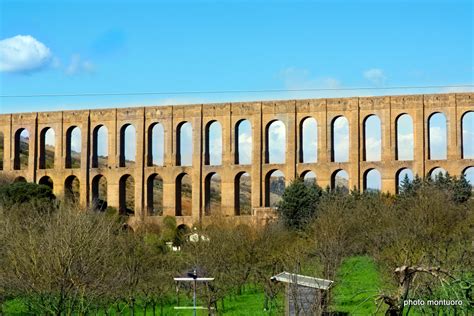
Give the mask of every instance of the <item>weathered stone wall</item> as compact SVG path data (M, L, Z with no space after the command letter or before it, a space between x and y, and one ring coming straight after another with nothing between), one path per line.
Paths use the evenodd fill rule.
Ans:
M349 186L362 189L364 173L374 167L382 174L382 191L395 192L397 172L403 168L410 168L414 174L427 175L434 167L442 167L451 174L457 175L470 166L474 166L474 159L462 159L461 118L467 111L474 111L474 94L470 93L448 94L414 95L296 100L148 107L11 114L0 115L0 131L4 136L4 167L2 173L36 182L44 176L49 176L54 184L54 192L58 195L63 194L65 179L74 174L80 181L80 202L84 205L91 204L91 183L95 176L102 175L106 177L108 185L108 205L117 207L119 203L119 180L124 174L132 175L135 181L135 220L159 221L146 214L146 181L150 175L159 174L163 180L163 197L164 215L175 215L176 191L176 178L184 172L192 177L192 216L178 219L179 222L192 223L202 218L204 198L204 179L210 172L216 172L221 176L222 210L225 215L234 215L235 178L239 174L246 171L251 177L251 202L253 208L260 209L265 206L266 174L277 169L283 172L288 182L307 171L312 171L316 174L318 184L324 187L331 184L331 176L339 169L345 169L349 175ZM435 112L444 113L447 119L447 131L448 155L447 160L428 160L428 119ZM265 157L268 151L265 132L267 125L278 118L286 125L286 164L265 164ZM382 160L375 162L363 161L363 119L375 113L381 120ZM349 122L350 148L349 161L344 163L331 162L331 124L338 116L345 116ZM414 161L397 161L396 156L396 119L405 112L413 118L414 140ZM318 126L318 163L300 163L298 157L301 136L299 131L302 121L309 116L315 118ZM217 120L222 125L222 166L210 166L204 164L204 130L208 123ZM249 120L252 126L252 165L235 165L235 125L243 119ZM176 166L177 143L176 139L178 126L184 121L191 122L193 131L193 153L192 166ZM147 166L148 131L150 126L158 121L164 128L164 166ZM120 167L120 129L127 124L132 124L136 130L136 161L133 167ZM100 125L106 126L108 130L108 168L92 168L92 152L93 130ZM55 130L55 158L54 169L39 169L39 134L47 126ZM28 170L14 170L14 135L20 128L26 128L30 134ZM81 168L66 168L66 132L75 125L81 129Z

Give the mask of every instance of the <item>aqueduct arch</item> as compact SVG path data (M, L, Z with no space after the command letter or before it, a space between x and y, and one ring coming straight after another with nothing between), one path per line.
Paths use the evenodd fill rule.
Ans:
M131 213L133 200L133 216L142 220L153 221L163 215L177 216L189 225L206 215L206 203L214 201L206 196L212 183L207 175L219 174L220 213L241 218L269 204L268 177L275 169L285 176L278 186L287 184L296 177L312 173L321 187L335 185L337 172L343 169L349 179L342 178L349 188L367 189L366 176L369 170L378 170L381 190L396 193L402 170L409 170L410 174L428 176L432 170L439 167L456 176L474 165L472 131L465 132L473 120L474 93L441 94L317 99L144 107L113 109L5 114L0 115L0 135L4 136L0 148L1 172L15 178L40 183L53 183L54 194L61 196L73 187L81 205L91 205L99 200L109 206ZM445 159L431 159L429 141L433 139L433 129L430 136L429 122L438 112L445 116L447 153ZM366 159L368 146L366 121L371 117L377 117L379 121L381 150L380 159ZM339 144L333 141L339 136L334 124L339 117L347 120L348 155L344 161L334 162L334 152ZM126 128L132 126L135 134L135 163L129 163L126 153ZM213 143L209 137L214 125L220 133L220 163L210 162ZM274 142L279 137L284 140L283 159L275 162L268 159ZM45 145L43 139L48 128L55 133L49 138L54 147ZM403 125L410 126L409 132L398 134ZM303 130L311 121L316 131ZM192 151L185 164L181 155ZM276 130L270 129L276 121L280 123ZM181 136L188 138L189 144L182 143ZM306 153L317 155L306 160ZM45 165L44 158L54 159ZM402 156L405 146L410 149ZM44 148L53 151L46 155Z

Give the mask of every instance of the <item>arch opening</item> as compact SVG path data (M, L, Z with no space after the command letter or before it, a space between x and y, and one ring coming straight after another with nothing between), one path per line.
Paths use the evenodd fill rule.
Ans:
M318 146L318 131L317 122L314 118L310 117L306 118L301 122L300 127L300 160L301 163L313 163L317 162Z
M285 189L285 177L283 173L279 170L274 170L269 172L266 176L265 187L265 207L276 207L281 200L283 194Z
M447 171L444 168L440 167L435 167L430 171L429 176L431 180L436 181L439 177L443 176L443 177L447 175Z
M133 124L126 124L121 128L120 135L120 167L134 167L136 160L136 130Z
M119 213L122 215L133 215L135 212L135 183L134 178L130 175L125 175L120 178L119 185Z
M55 152L55 133L53 129L48 126L41 131L40 136L39 159L39 169L49 169L54 168Z
M443 160L447 159L447 129L446 116L442 113L438 112L433 114L429 117L428 124L428 148L429 150L428 154L430 160Z
M93 131L93 139L92 144L93 148L92 153L92 168L104 168L108 167L108 131L107 127L103 125L98 125Z
M346 117L342 116L338 116L332 121L331 128L332 139L331 140L331 162L349 162L349 123Z
M397 118L396 123L396 160L405 161L412 161L414 158L414 142L413 121L411 116L407 114L402 114Z
M414 177L413 172L411 169L407 168L403 168L397 172L396 185L397 193L400 193L402 188L412 182L413 182Z
M252 163L252 129L250 121L245 119L240 121L236 124L235 131L236 138L235 142L235 163L241 165L247 165Z
M176 138L177 142L176 162L177 166L192 166L193 146L193 132L191 123L187 122L183 122L178 125L177 130L177 136Z
M54 187L54 185L52 179L48 176L43 176L38 182L38 184L48 186L52 191Z
M474 111L470 111L465 113L462 117L461 121L462 131L462 148L461 153L463 159L474 159Z
M27 183L27 182L26 178L22 176L19 176L15 178L13 182L13 183L17 183L19 182L23 183Z
M285 125L282 121L278 120L274 120L267 125L266 130L266 148L265 159L266 163L273 164L281 164L285 163L286 159L286 129Z
M376 115L369 115L364 121L363 138L364 142L363 143L363 154L364 161L381 161L382 144L381 135L381 123L380 118Z
M469 183L471 186L472 190L474 190L474 166L471 166L464 169L463 174L465 178Z
M107 200L108 187L107 186L107 180L105 176L101 175L98 175L93 178L92 183L92 204L93 208L100 211L104 211L106 210L108 205Z
M164 126L160 123L155 123L149 126L148 133L148 147L147 166L164 166Z
M251 177L248 173L244 172L238 174L235 179L235 215L239 216L240 215L251 215L252 211L251 202Z
M79 203L80 201L80 182L78 178L73 175L66 178L65 183L64 190L64 194L65 200L71 203Z
M81 136L81 129L76 126L72 126L67 130L66 135L66 168L80 168L81 166L82 141Z
M348 173L344 170L340 169L341 170L336 170L333 174L331 180L331 186L333 190L335 190L340 191L344 193L348 193L349 191L349 177Z
M222 199L221 192L221 180L220 176L216 173L210 173L205 180L205 215L207 216L212 215L221 214Z
M305 185L308 186L312 186L317 184L316 174L312 171L304 171L301 176L303 180Z
M205 142L204 159L206 165L222 165L222 131L221 124L217 121L212 121L207 124L205 131Z
M370 169L364 173L364 191L373 192L380 192L382 188L382 183L381 176L380 172L376 169Z
M163 180L161 176L157 174L152 174L147 181L147 208L149 216L163 216Z
M16 131L14 141L14 170L24 170L28 168L29 162L29 141L30 135L27 129L21 128Z
M192 216L192 183L191 178L188 174L184 173L178 176L176 180L176 205L175 216Z

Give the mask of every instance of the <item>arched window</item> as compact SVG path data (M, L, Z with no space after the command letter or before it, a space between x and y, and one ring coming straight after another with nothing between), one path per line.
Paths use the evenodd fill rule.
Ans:
M396 123L396 137L397 141L396 148L396 159L402 161L410 161L414 159L414 142L413 121L410 115L406 114L402 114L397 118Z
M81 154L82 150L81 129L75 126L72 126L67 130L66 135L66 168L81 168Z
M467 168L466 168L463 173L466 179L469 183L473 189L474 191L474 167L472 166Z
M163 216L163 179L157 174L152 174L147 181L147 207L149 216Z
M131 167L135 165L136 159L136 130L134 126L130 124L126 124L121 128L120 137L120 167Z
M237 121L235 134L236 136L236 140L235 149L236 147L235 156L235 163L242 165L247 165L252 163L252 129L251 124L249 120L242 120L238 122Z
M222 131L221 124L217 121L212 121L207 124L205 131L205 149L204 153L205 157L205 165L222 165Z
M414 176L412 170L408 168L404 168L400 170L399 170L397 174L397 180L396 178L397 186L397 193L400 193L401 188L405 185L412 182L414 178Z
M244 172L245 173L240 173L236 176L235 183L235 215L251 215L252 208L251 205L251 177L248 173Z
M185 173L178 175L176 182L176 216L192 216L192 184L191 177Z
M305 171L307 172L302 173L301 177L302 177L305 184L305 185L309 186L316 185L317 183L316 175L314 172L310 171Z
M221 180L220 176L216 173L210 173L205 180L205 215L217 214L221 214Z
M300 125L300 162L305 163L313 163L317 162L318 136L318 130L317 123L315 119L310 117L303 120Z
M192 127L189 122L183 122L178 125L177 130L177 153L176 162L178 166L192 166L193 146L192 133L193 135Z
M446 176L447 173L445 169L440 167L436 167L431 170L429 175L430 175L431 180L436 180L441 176Z
M445 160L447 157L447 131L446 118L444 114L439 112L433 114L429 117L428 124L428 130L429 160Z
M48 186L52 191L54 187L54 186L53 182L51 178L47 176L43 176L38 182L38 184Z
M331 180L331 185L332 189L341 191L345 193L349 193L349 177L348 173L344 170L338 170L333 173Z
M266 155L266 163L275 164L280 164L285 163L286 159L285 155L286 153L286 129L285 125L282 121L276 120L271 122L267 125L266 132L266 146L267 150Z
M125 175L120 178L119 185L119 213L123 215L133 215L135 211L135 183L134 178L130 175Z
M462 159L474 159L474 112L470 111L465 113L462 117L462 155Z
M162 124L158 123L155 123L149 126L148 133L148 155L147 166L164 166L164 129Z
M97 168L104 168L108 166L108 128L102 125L98 125L93 131L93 143L92 141L93 148L92 153L93 151L92 158L92 167Z
M22 177L23 176L19 176L15 178L13 182L13 183L17 183L20 182L25 183L27 182L26 178Z
M28 168L29 152L29 139L30 135L27 129L21 128L16 131L14 141L14 170L24 170Z
M284 192L285 188L285 177L283 173L279 170L273 170L268 173L266 177L265 193L265 207L275 207L280 201Z
M55 131L51 128L47 127L42 130L40 134L39 162L39 169L49 169L54 168L55 150Z
M379 171L375 169L370 169L365 173L364 178L364 190L367 191L381 191L382 187L381 179L381 175Z
M79 180L76 176L72 175L68 177L67 177L65 181L65 185L64 189L65 197L66 201L67 201L71 203L78 203L80 200L80 182Z
M106 210L108 205L107 202L107 179L102 175L98 175L93 178L92 183L92 204L94 208L101 211L105 211Z
M339 116L333 120L331 128L332 132L331 154L332 162L349 162L349 123L347 119L343 116Z
M364 130L363 128L364 134L364 161L381 161L381 121L377 115L370 115L365 119L364 124Z

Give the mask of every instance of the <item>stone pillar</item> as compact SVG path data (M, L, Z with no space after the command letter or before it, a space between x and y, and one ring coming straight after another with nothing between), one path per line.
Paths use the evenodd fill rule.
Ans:
M360 127L361 122L359 110L358 99L350 99L354 104L349 104L350 110L348 119L349 123L349 165L348 169L349 177L349 190L351 190L355 187L360 190L362 189L361 180L360 169L359 165L361 160L360 151L361 146L359 140L362 134Z
M116 170L119 166L119 154L120 152L118 147L120 143L120 127L117 126L117 109L113 109L115 119L107 125L108 133L108 165L112 170Z
M11 171L13 168L13 141L12 141L14 136L11 128L12 120L11 115L5 115L0 117L1 123L3 126L2 133L3 131L3 142L4 140L3 147L3 171Z
M414 145L414 171L413 169L414 176L418 174L421 178L425 176L425 161L428 156L427 154L428 148L425 143L427 139L427 132L426 128L427 124L425 121L424 109L424 105L420 103L420 106L416 108L409 113L412 117L413 121Z
M263 196L264 194L262 184L264 176L262 173L262 164L264 164L264 160L263 151L265 146L264 143L265 137L263 136L265 128L262 124L262 102L254 104L259 107L258 113L254 114L251 119L252 129L252 161L251 184L251 200L252 208L257 208L263 206Z
M287 187L294 178L298 176L296 173L296 167L298 150L297 141L297 133L296 110L296 106L295 102L290 102L287 106L286 124L285 122L287 132L286 143L286 153L285 162L286 166L285 175L285 180Z
M449 96L449 104L446 110L446 114L447 124L446 128L447 132L447 160L452 161L461 159L461 145L457 138L458 134L460 135L458 131L461 130L461 122L457 120L456 105L454 96ZM451 175L457 175L452 173L454 171L449 171Z
M330 123L327 118L327 104L328 103L324 102L324 111L319 113L317 117L316 117L318 129L318 144L317 163L326 163L330 162L330 143L331 139L329 138L331 134L330 131Z
M37 166L38 149L37 124L38 126L37 118L37 113L35 113L34 119L32 123L28 127L29 133L30 131L28 162L28 171L27 180L32 182L36 182L36 174Z
M86 124L78 125L81 129L81 165L79 177L80 185L80 201L81 205L85 206L89 206L89 202L90 200L89 196L90 192L89 187L90 187L89 174L90 170L89 157L89 136L91 132L89 128L90 124L90 117L88 112L87 116L83 118L86 122ZM63 165L65 163L65 159L61 159ZM111 189L107 186L107 192ZM113 204L109 204L112 206Z
M233 174L230 168L225 168L234 165L234 153L233 149L234 139L236 136L233 129L231 111L229 105L229 111L226 111L227 115L222 118L222 166L223 166L221 174L221 210L224 215L231 216L235 214L234 183Z
M163 215L166 216L175 216L175 212L176 202L175 204L176 196L176 180L174 176L174 174L169 174L166 176L162 176L163 182Z
M195 221L199 221L200 215L202 213L201 209L202 193L201 187L204 180L202 176L202 164L203 166L202 153L203 130L202 121L202 107L201 105L200 115L194 116L191 120L193 132L192 135L193 148L192 167L192 172L191 176L192 182L192 216Z
M146 182L144 178L145 154L145 140L146 132L145 119L145 109L141 108L139 111L137 108L137 115L141 116L135 121L134 120L133 124L136 130L136 159L134 167L135 169L134 175L135 181L135 217L143 220L145 213L144 193L146 192Z

